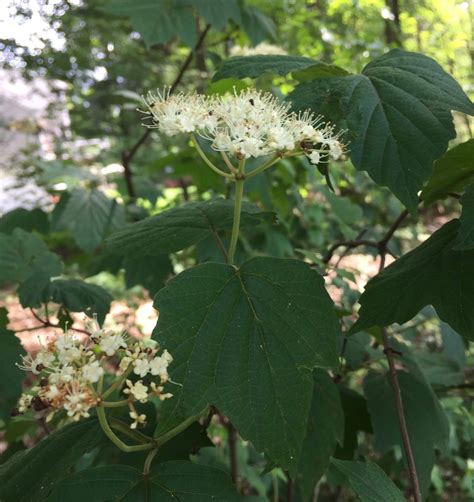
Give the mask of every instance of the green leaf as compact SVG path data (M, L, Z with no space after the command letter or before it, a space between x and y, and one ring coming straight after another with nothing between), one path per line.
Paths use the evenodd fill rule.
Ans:
M364 292L359 300L361 307L359 311L359 318L349 333L353 333L376 326L387 326L393 323L402 324L412 318L426 305L432 305L436 310L439 317L465 338L474 340L474 285L472 279L474 275L474 250L464 251L456 251L453 247L459 228L459 220L451 220L422 244L396 261L368 282Z
M462 213L460 219L460 226L455 244L454 249L459 250L470 250L474 249L474 183L469 185L460 200L462 207Z
M45 286L50 277L61 274L62 265L58 256L48 251L44 242L39 238L21 229L16 228L11 235L0 234L0 284L13 282L22 283L29 280L38 288Z
M231 481L223 471L210 467L184 461L175 461L157 464L146 477L140 470L131 467L122 465L104 466L85 470L58 484L48 502L73 502L115 500L135 502L170 501L194 502L217 501L236 501L241 499Z
M225 264L207 263L187 270L168 283L155 297L155 306L160 312L160 319L153 333L154 338L176 358L171 367L172 379L182 385L180 395L173 398L175 410L184 409L191 415L199 412L209 404L213 404L232 421L243 437L250 439L258 450L262 450L275 462L294 471L305 434L312 393L311 370L315 367L334 367L337 363L336 343L338 324L331 301L324 287L324 281L318 273L302 262L271 258L254 258L238 269Z
M310 58L298 56L276 55L257 55L253 56L234 57L226 60L214 76L212 82L228 78L235 78L239 79L248 77L255 78L260 76L265 73L280 75L284 76L294 71L311 67L317 62Z
M340 397L342 406L344 413L344 440L342 446L337 448L334 456L343 459L352 459L358 444L358 432L361 431L369 433L373 432L369 414L367 408L367 402L365 397L356 392L351 389L344 387L340 387Z
M19 397L21 393L21 385L26 374L15 365L20 362L20 355L23 351L19 340L14 333L0 326L0 353L1 357L0 374L0 418L6 419L10 410L8 408L14 406L15 402Z
M271 18L267 16L261 11L253 6L243 5L241 9L242 27L249 37L253 44L257 44L268 38L275 40L277 37L275 24Z
M56 223L54 230L70 230L73 234L75 240L79 247L85 251L90 252L97 248L103 241L109 231L115 227L120 226L122 208L117 204L115 200L109 198L100 191L96 189L90 190L76 189L70 195L63 210L60 214L59 219Z
M443 353L452 360L456 362L458 366L464 370L466 363L466 350L464 342L461 336L455 331L446 323L441 323L440 327L443 344Z
M182 3L192 5L205 20L212 25L213 28L220 30L225 27L229 19L234 20L237 24L241 24L241 13L237 0L181 0Z
M217 199L215 200L189 203L163 212L157 215L129 226L111 236L107 241L108 247L117 253L139 256L166 254L178 251L190 246L208 237L212 237L219 230L231 229L233 220L233 201ZM250 204L244 204L241 216L241 223L243 227L258 224L272 216L273 213L261 212Z
M78 459L85 453L108 441L96 419L89 419L65 426L54 433L46 437L31 449L22 451L16 454L5 463L0 466L0 500L5 501L14 500L20 502L38 502L46 500L54 483L68 474Z
M382 469L372 462L347 461L332 459L331 465L345 477L356 495L361 502L379 502L383 500L385 502L405 502L404 496Z
M292 72L292 77L300 82L304 82L316 79L330 77L340 76L344 76L349 75L349 72L338 66L322 62L318 62L307 68L300 70Z
M130 18L131 23L134 30L138 31L142 37L146 46L150 47L156 44L165 43L174 37L178 36L188 45L192 47L196 42L196 27L193 12L189 5L182 2L171 2L167 0L111 0L104 6L104 10L118 16L124 16Z
M207 93L213 95L224 95L235 90L238 92L240 92L248 88L249 86L245 81L233 78L226 78L218 81L212 82L207 89Z
M37 231L44 234L49 231L49 223L47 214L39 208L36 208L32 210L28 210L23 208L18 208L5 214L0 219L0 233L11 234L15 228L20 228L28 232Z
M413 213L418 205L418 193L431 174L433 161L441 156L446 150L449 140L456 137L450 110L456 110L470 114L474 112L474 107L457 82L432 59L420 54L395 49L374 60L365 67L360 75L321 78L299 85L288 97L296 111L310 107L316 114L323 113L330 120L348 129L349 153L352 161L358 170L367 171L373 180L380 185L387 186Z
M462 192L468 184L474 181L474 138L451 149L435 162L433 173L422 193L422 197L426 205L430 204L436 200L443 197L449 192Z
M462 367L454 360L442 353L433 353L417 350L413 355L414 360L425 377L430 384L445 386L452 386L462 384L464 380L464 372Z
M442 408L432 390L428 385L410 374L403 371L397 372L403 402L408 431L422 490L425 494L430 484L431 472L435 460L434 451L435 447L444 448L449 437L449 425ZM369 411L374 429L375 439L375 448L384 454L398 444L402 449L402 442L395 404L395 399L388 375L377 375L373 373L369 373L364 382L364 391L368 400Z
M94 284L87 283L79 280L72 279L70 280L56 280L50 283L43 294L43 302L53 302L64 306L68 311L77 312L84 312L87 316L91 317L96 313L99 324L102 324L109 309L113 299L111 295L101 287Z
M330 458L333 454L337 443L343 444L344 428L344 415L338 388L326 372L322 370L315 370L313 375L314 379L313 395L306 433L299 461L296 481L304 501L312 501L315 485L325 472L329 465Z
M126 287L130 288L138 284L147 289L152 297L165 285L165 281L170 277L173 272L172 263L167 255L159 255L152 258L148 257L126 257L124 261Z

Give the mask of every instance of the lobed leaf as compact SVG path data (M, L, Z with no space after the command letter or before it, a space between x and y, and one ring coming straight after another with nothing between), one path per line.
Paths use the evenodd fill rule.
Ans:
M109 198L103 193L96 189L90 190L76 189L70 194L60 212L57 221L54 222L54 229L59 230L67 229L71 231L78 246L85 251L90 252L97 248L103 241L109 231L122 225L123 221L122 209L115 200Z
M44 242L38 237L19 228L16 228L11 235L0 234L0 284L12 283L24 283L28 281L30 287L40 290L44 288L49 281L50 277L55 276L60 274L62 270L62 264L58 256L48 251Z
M106 500L116 500L134 502L171 501L193 502L218 501L228 502L241 500L231 481L223 471L210 467L185 461L173 461L159 464L154 467L148 475L144 475L140 470L129 466L119 465L111 465L87 469L61 482L55 489L48 502L81 502L88 499L93 501Z
M272 258L254 258L237 269L230 265L207 263L187 270L171 281L155 296L155 306L160 312L160 318L152 336L173 355L174 361L171 367L171 378L182 385L179 395L174 396L171 413L176 417L181 412L198 413L209 404L216 405L221 412L227 415L243 436L251 440L257 449L264 451L271 460L294 471L298 462L302 443L305 437L312 392L311 371L315 366L329 368L337 365L336 343L338 324L332 303L324 287L324 281L318 273L302 262Z
M42 297L42 302L53 302L62 305L68 310L74 312L83 312L91 318L96 313L99 324L102 324L109 309L113 299L111 295L101 287L94 284L87 283L79 280L72 279L70 280L56 280L51 282L43 292Z
M300 84L288 97L294 109L301 110L309 107L317 114L322 113L329 119L348 129L349 153L352 161L358 170L367 171L373 180L380 185L387 186L413 213L418 205L418 193L431 174L433 161L441 156L446 150L449 140L455 137L451 109L470 114L474 114L474 106L465 94L459 84L432 59L421 54L394 49L370 62L359 75L352 75L322 78Z
M168 210L127 227L111 236L107 242L108 247L116 253L138 256L144 256L166 254L179 251L212 236L218 231L231 229L233 221L233 201L221 199L207 201L193 202ZM258 224L269 218L273 218L273 213L261 212L250 204L244 204L241 216L241 223L242 227Z

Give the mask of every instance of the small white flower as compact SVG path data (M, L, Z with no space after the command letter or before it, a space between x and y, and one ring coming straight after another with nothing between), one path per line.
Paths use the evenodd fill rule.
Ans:
M58 337L55 342L55 347L57 351L62 351L70 349L76 346L76 344L80 342L79 341L75 335L69 331L65 333L65 334Z
M295 149L295 140L292 132L283 126L280 125L270 128L268 132L269 140L269 146L277 150L286 150L291 151Z
M130 394L137 400L141 402L146 402L148 397L148 387L140 380L134 384L129 380L125 380L128 388L123 390L125 394Z
M311 152L308 157L311 163L315 165L319 164L319 163L321 159L320 153L316 150L315 150Z
M63 383L67 383L71 382L74 378L75 374L75 370L73 366L67 364L59 368L58 368L53 372L49 375L49 381L53 384Z
M124 356L121 360L119 364L119 367L122 372L125 372L128 368L132 362L133 360L132 358L128 356Z
M52 400L56 398L61 394L57 386L55 385L50 385L48 389L45 394L45 396L48 400Z
M162 381L166 381L168 378L168 373L167 369L169 364L168 360L162 356L160 357L156 357L152 360L151 360L149 364L150 368L150 373L155 376L160 376Z
M61 363L69 363L74 361L80 358L82 354L82 346L80 346L80 340L73 334L68 332L58 338L55 343L55 347L57 351L57 355L58 359Z
M140 377L145 377L148 372L150 368L149 362L145 359L144 358L142 359L138 359L133 362L134 368L133 372L137 375L142 376Z
M108 356L112 356L121 348L125 345L123 337L121 334L108 334L100 337L99 345L102 351Z
M343 149L341 145L338 141L335 141L330 143L329 148L330 146L330 153L331 157L333 160L337 160L341 157L343 153Z
M25 394L22 394L18 402L18 411L21 413L25 413L30 407L32 402L33 396Z
M68 416L74 419L74 421L78 421L80 418L84 417L86 418L90 416L88 412L93 403L90 393L83 389L79 388L77 389L71 389L69 394L66 397L65 402L63 406L66 411Z
M90 362L82 367L82 376L86 381L90 383L94 383L98 382L100 378L104 373L104 369L100 365L99 361L95 360L95 361Z
M55 356L53 353L46 350L41 350L36 356L34 361L36 365L37 366L41 364L45 367L49 367L54 361L55 360Z
M198 127L202 127L204 120L207 124L211 124L216 121L209 121L209 114L205 104L205 98L195 93L193 94L185 94L181 93L174 95L169 95L169 90L166 89L162 92L158 91L154 94L150 92L143 98L144 102L148 109L154 124L150 127L155 127L168 136L173 136L180 133L190 133L195 131Z
M160 400L163 401L172 397L173 397L173 394L171 393L164 393L166 394L161 394L159 397Z
M134 421L130 426L131 429L136 429L139 424L141 425L146 423L146 415L144 414L140 414L140 415L135 411L131 411L129 414L130 416Z

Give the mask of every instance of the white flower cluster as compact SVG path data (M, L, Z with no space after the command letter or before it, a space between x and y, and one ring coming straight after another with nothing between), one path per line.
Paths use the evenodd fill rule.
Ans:
M68 417L76 421L83 417L89 417L89 410L96 406L115 406L116 402L107 403L103 397L123 388L125 396L124 405L130 408L130 416L134 421L130 427L135 428L146 421L146 417L137 413L134 404L137 401L144 403L153 395L162 400L172 397L171 393L165 393L163 385L169 380L168 367L173 357L165 350L160 354L157 342L133 339L120 334L101 329L95 321L90 323L91 337L79 336L71 331L51 340L33 357L29 355L24 357L20 368L39 376L39 383L21 396L18 406L18 412L49 410L48 421L60 410L65 410ZM133 382L126 378L133 373L140 377L139 381ZM104 382L109 383L110 392L103 390ZM151 383L144 383L143 378L150 376Z
M167 91L154 94L150 92L144 99L151 122L148 127L159 129L164 134L169 136L194 133L208 140L213 149L231 155L240 160L252 157L262 157L275 154L281 157L302 154L306 155L312 164L317 164L332 159L337 160L344 154L344 147L340 140L341 133L335 133L333 126L323 123L320 117L316 117L308 111L298 114L290 112L290 105L279 102L273 95L253 89L248 89L239 93L227 94L223 96L206 96L195 93L170 95Z
M230 49L230 57L242 56L267 55L286 55L287 53L282 47L272 44L265 42L261 42L254 47L235 45Z

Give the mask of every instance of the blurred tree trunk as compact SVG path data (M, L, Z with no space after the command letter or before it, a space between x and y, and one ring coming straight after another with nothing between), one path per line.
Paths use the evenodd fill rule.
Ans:
M386 6L390 14L390 16L385 17L385 37L387 45L396 45L400 47L402 46L401 36L400 7L399 0L386 0Z

